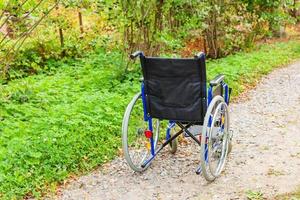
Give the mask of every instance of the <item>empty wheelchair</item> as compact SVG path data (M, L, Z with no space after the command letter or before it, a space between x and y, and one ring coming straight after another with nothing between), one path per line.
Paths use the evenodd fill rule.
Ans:
M219 75L210 82L207 91L205 53L200 53L193 58L187 59L150 57L146 57L140 50L130 55L131 59L140 58L143 76L141 84L141 91L136 94L128 105L124 115L122 126L122 141L124 156L129 166L136 172L141 172L147 169L155 157L164 147L169 146L171 152L175 154L177 147L177 137L181 134L192 139L201 146L200 159L200 164L196 170L197 175L202 173L207 181L212 181L222 173L231 144L231 136L229 132L229 118L228 107L231 90L224 81L224 75ZM159 139L159 135L163 120L167 120L166 131L166 139L163 141Z

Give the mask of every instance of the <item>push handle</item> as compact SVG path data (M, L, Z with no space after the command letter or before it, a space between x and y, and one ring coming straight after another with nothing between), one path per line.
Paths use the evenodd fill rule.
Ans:
M137 51L133 53L130 55L130 57L131 59L135 59L136 57L144 55L142 51Z
M197 53L194 57L194 58L199 59L202 57L205 57L205 53L204 52L201 52Z

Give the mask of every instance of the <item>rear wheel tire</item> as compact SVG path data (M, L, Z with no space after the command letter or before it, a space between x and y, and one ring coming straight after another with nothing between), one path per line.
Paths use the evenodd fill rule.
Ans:
M144 120L143 104L142 103L141 93L137 93L130 102L127 107L123 118L122 129L122 145L125 158L127 162L131 169L137 172L141 172L147 169L151 162L146 165L145 167L141 167L144 162L150 157L151 153L149 148L150 143L150 139L146 138L143 131L148 130L148 122ZM154 149L156 148L159 136L159 132L160 122L157 118L153 122L153 131Z
M219 96L215 96L211 102L207 110L204 120L203 128L201 138L201 162L202 172L204 176L207 181L212 181L220 175L225 165L228 152L229 148L229 144L230 140L228 131L229 129L229 117L227 105L224 101L223 97ZM213 163L216 161L216 164Z

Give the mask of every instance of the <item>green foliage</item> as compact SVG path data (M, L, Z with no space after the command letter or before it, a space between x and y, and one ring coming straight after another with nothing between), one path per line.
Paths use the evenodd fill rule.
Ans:
M265 199L263 197L263 193L255 191L248 190L246 193L246 196L248 200L261 200Z
M291 0L278 0L274 1L262 0L221 0L200 1L180 0L151 0L147 1L139 0L134 1L122 0L105 0L99 1L91 0L71 0L61 1L33 32L28 35L28 41L24 43L20 53L17 47L13 48L15 43L21 43L18 39L24 37L24 33L30 29L57 1L53 0L42 1L36 0L30 0L14 1L1 1L0 9L10 16L7 24L12 31L9 39L5 39L5 45L0 44L0 71L4 79L10 80L41 72L47 70L44 63L51 59L79 57L88 52L94 51L95 47L104 46L110 49L121 49L127 53L137 50L142 50L149 55L157 55L171 52L179 54L191 38L200 40L199 51L207 50L208 56L214 58L223 57L239 50L253 48L256 40L266 37L278 36L279 29L294 22L297 17L291 17L290 10L296 7ZM1 17L0 24L5 21L8 17ZM0 41L5 37L0 32ZM25 18L28 11L33 11ZM79 25L79 17L83 23Z
M130 82L125 82L121 85L116 79L118 75L120 54L114 53L107 55L103 52L98 53L78 62L70 62L68 66L63 64L61 72L52 76L41 75L10 83L9 88L1 87L1 115L1 122L0 175L0 190L4 198L14 198L25 195L29 192L36 195L49 184L63 180L71 172L87 170L113 158L120 146L119 129L122 118L120 111L129 99L124 95L138 88L132 87Z
M116 0L115 6L120 8L115 10L119 13L110 21L118 22L116 27L123 36L124 40L124 46L126 50L132 51L132 49L141 49L148 53L153 55L159 53L156 51L160 48L160 52L169 51L178 51L182 46L183 41L185 40L191 31L203 28L203 20L206 15L203 8L206 3L186 0L182 1L158 1L154 0L148 1L128 1L122 0L120 4ZM173 45L175 40L178 45Z
M226 75L228 84L234 88L233 92L234 96L244 91L247 87L255 85L257 81L260 77L269 73L275 66L279 66L283 64L288 63L291 59L296 58L300 55L300 49L299 42L291 41L287 43L279 43L266 45L262 45L259 49L261 50L248 53L240 52L233 55L230 55L223 59L213 60L209 60L208 77L210 80L213 76L219 73L222 73Z
M121 144L121 126L123 114L126 106L134 94L140 90L139 79L141 75L139 65L131 65L123 77L125 63L122 63L122 54L116 51L108 52L104 50L96 50L98 51L84 58L78 59L71 59L64 61L50 61L45 64L50 68L60 66L53 75L42 74L12 81L5 85L0 86L0 194L3 199L14 199L26 196L40 197L43 193L55 188L56 184L64 180L71 174L80 174L114 158L117 154ZM209 80L219 73L224 73L227 81L234 92L234 96L245 90L245 86L254 84L260 77L269 72L274 68L287 63L300 56L300 41L293 41L286 43L278 43L270 45L264 45L252 52L235 54L219 60L209 60L207 67Z

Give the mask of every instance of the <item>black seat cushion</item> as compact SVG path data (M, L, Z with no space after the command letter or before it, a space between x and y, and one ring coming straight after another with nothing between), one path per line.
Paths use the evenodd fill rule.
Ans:
M205 59L204 54L201 58L189 59L175 59L165 58L141 57L141 62L143 71L147 108L148 114L154 118L164 119L178 121L184 121L188 122L193 121L198 122L202 122L206 111L206 82Z

